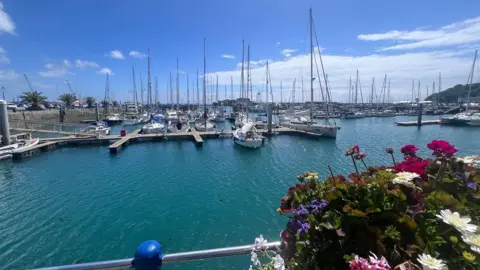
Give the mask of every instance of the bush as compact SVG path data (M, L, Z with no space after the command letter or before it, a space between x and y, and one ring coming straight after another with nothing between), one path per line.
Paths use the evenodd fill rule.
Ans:
M346 154L352 161L356 171L347 177L340 175L332 175L323 181L319 181L316 173L307 172L298 176L298 184L289 188L287 195L282 198L279 212L289 217L286 227L280 234L288 246L282 255L287 269L390 269L403 266L407 269L454 269L480 269L480 235L475 224L480 224L480 170L475 167L480 160L478 157L458 158L454 156L458 149L444 140L428 143L428 148L432 150L434 159L426 159L416 156L417 148L410 144L401 148L404 158L400 163L395 163L392 148L386 150L392 157L393 165L388 167L368 167L365 163L366 154L361 153L358 145L348 149ZM362 162L366 171L359 172L357 164Z

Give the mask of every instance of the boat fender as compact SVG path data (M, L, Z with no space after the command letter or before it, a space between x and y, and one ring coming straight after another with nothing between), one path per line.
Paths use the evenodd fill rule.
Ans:
M134 257L132 261L132 267L137 270L156 270L161 269L162 263L163 255L161 251L161 244L154 240L148 240L139 245L136 250Z

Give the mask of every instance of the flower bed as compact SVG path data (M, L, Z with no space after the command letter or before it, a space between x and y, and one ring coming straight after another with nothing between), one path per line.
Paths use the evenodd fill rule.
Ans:
M432 159L417 157L418 148L413 145L407 145L401 148L404 159L397 163L393 157L393 149L389 148L385 151L392 156L392 164L387 167L368 167L365 161L367 155L356 146L347 150L346 156L352 160L354 172L346 177L332 174L326 179L320 182L316 173L307 172L298 176L299 184L289 188L287 195L282 198L279 212L289 219L281 235L287 245L281 256L282 264L277 256L273 257L272 262L262 266L258 261L254 266L266 269L293 269L445 269L480 269L480 228L477 233L477 225L480 225L480 171L476 166L480 160L478 157L456 158L455 154L458 150L447 141L435 140L426 146L432 151Z

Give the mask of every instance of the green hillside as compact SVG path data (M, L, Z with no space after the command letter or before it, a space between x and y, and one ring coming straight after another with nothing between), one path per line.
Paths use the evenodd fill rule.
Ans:
M440 95L438 100L441 102L448 103L456 103L459 97L467 97L469 88L469 84L465 85L459 84L451 88L449 88L443 91L438 94L436 93L429 96L424 100L433 101L437 101L437 95ZM475 97L480 96L480 83L474 83L473 85L472 83L471 97Z

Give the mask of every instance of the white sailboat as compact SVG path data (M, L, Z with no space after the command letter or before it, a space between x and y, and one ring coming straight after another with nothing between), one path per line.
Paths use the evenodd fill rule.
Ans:
M244 147L251 148L258 148L262 146L263 142L263 136L257 132L255 127L253 123L249 122L244 124L242 128L239 128L233 132L233 139L235 143Z
M322 68L322 71L325 83L325 87L327 94L327 99L325 102L326 109L326 113L325 124L319 124L311 120L307 120L305 117L301 117L297 116L292 118L289 123L285 124L286 126L294 129L301 130L312 133L319 134L326 137L336 138L338 128L334 122L333 126L329 121L329 115L328 104L329 94L328 81L325 73L323 69L323 64L321 64ZM309 10L310 24L310 71L311 81L310 79L311 96L310 105L311 103L310 114L310 119L313 119L313 115L314 101L313 83L315 79L313 75L313 59L314 55L313 40L313 24L312 9ZM322 63L321 55L320 57L320 63Z
M202 132L209 131L214 131L215 127L215 125L210 121L208 121L206 98L206 76L205 78L206 70L206 66L205 45L205 37L204 40L204 58L203 89L203 100L204 102L203 107L204 111L203 114L200 119L198 119L195 125L195 129L198 131Z
M469 125L474 126L480 126L480 113L474 113L470 118L470 120Z
M150 122L142 127L142 133L147 134L155 134L164 133L165 131L165 126L164 124L153 121L150 121Z

